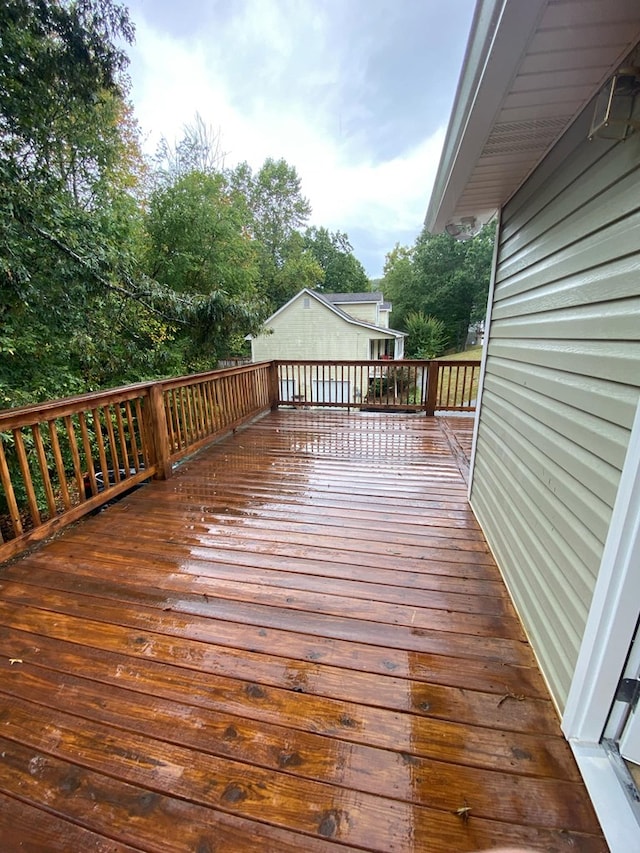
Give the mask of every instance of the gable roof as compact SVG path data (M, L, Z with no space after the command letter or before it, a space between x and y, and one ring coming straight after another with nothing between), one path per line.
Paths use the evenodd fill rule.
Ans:
M625 59L640 39L640 2L636 0L572 0L568 3L546 0L478 0L444 146L425 222L428 231L441 232L450 222L459 222L464 217L476 217L483 224L510 198Z
M268 324L275 318L283 312L294 302L303 296L312 297L342 319L350 324L394 338L403 338L407 336L407 333L392 329L378 326L357 319L353 317L336 305L332 303L328 297L331 294L323 294L304 288L285 304L264 321L264 325Z

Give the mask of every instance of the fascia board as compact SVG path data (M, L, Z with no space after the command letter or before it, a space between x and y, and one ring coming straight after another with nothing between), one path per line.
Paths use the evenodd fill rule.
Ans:
M517 73L528 45L548 4L548 0L528 0L524 2L505 0L480 0L473 23L459 85L425 222L428 231L438 233L444 230L471 175L503 102Z

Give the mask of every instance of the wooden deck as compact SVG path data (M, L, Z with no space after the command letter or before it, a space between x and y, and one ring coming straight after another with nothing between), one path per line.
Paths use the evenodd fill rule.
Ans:
M300 411L274 413L186 461L169 481L151 483L0 571L0 851L195 851L199 853L376 851L450 853L518 843L546 851L607 851L606 846L536 664L479 528L467 506L464 481L438 418Z

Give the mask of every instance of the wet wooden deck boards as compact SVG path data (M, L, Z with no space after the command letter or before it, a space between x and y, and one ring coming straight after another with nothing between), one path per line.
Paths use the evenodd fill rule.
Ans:
M170 481L152 483L0 571L0 851L59 851L327 851L468 851L511 843L549 851L603 851L607 849L538 670L486 544L468 507L463 479L438 420L405 415L373 415L302 411L273 414L186 462Z

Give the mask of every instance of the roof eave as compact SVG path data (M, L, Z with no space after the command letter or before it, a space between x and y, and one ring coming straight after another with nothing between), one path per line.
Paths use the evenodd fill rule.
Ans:
M522 55L549 0L530 0L526 3L509 3L505 0L478 0L457 91L429 206L425 219L425 225L428 231L436 233L443 231L453 214L460 196L474 168L478 155L488 137L497 114L518 68ZM486 219L494 211L486 210Z

